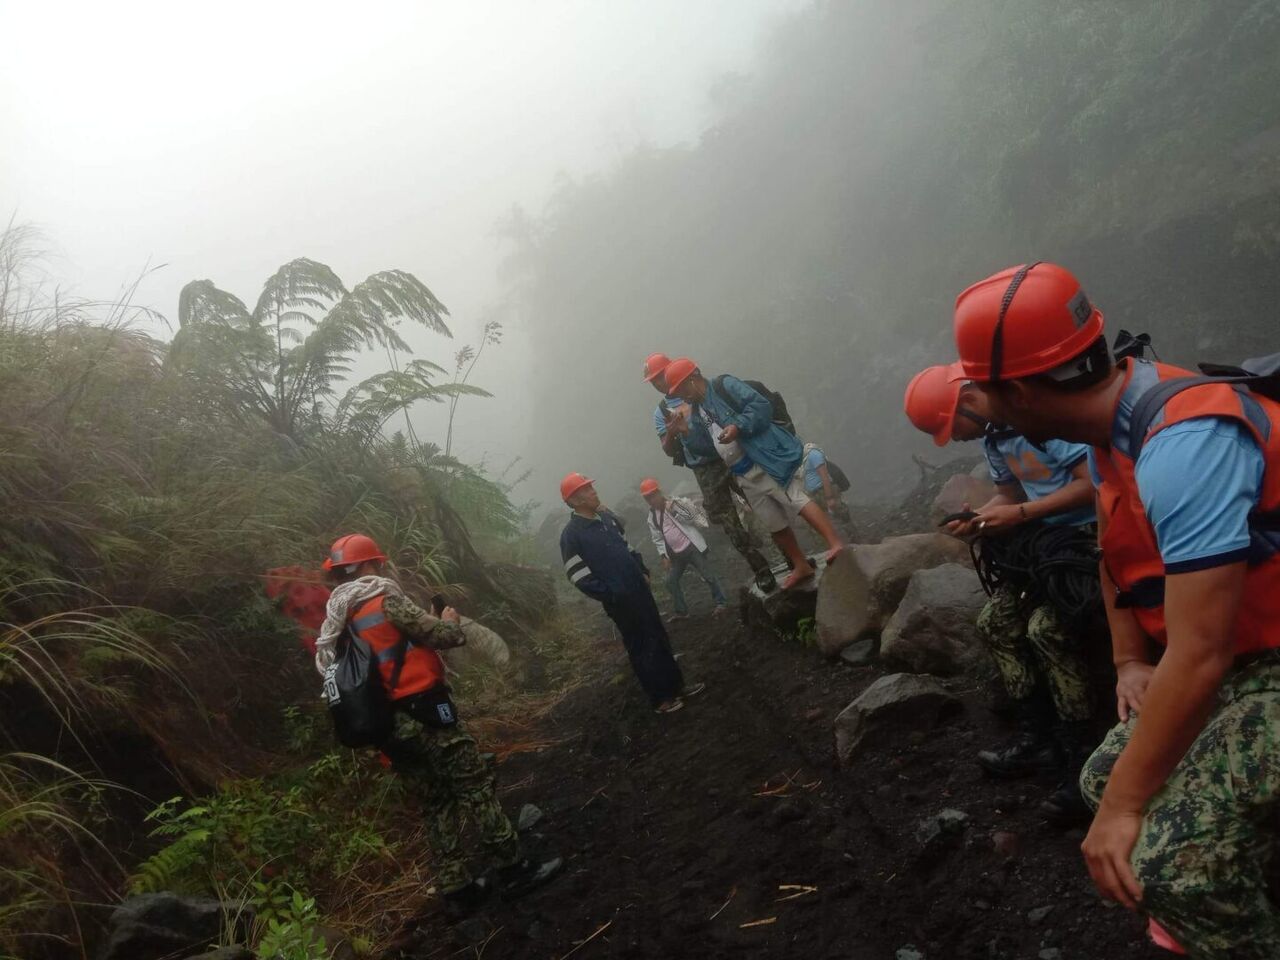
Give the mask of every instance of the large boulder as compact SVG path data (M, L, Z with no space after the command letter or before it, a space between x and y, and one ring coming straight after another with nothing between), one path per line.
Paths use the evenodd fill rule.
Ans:
M961 710L961 702L932 677L903 673L897 673L878 678L835 718L835 747L838 760L845 764L851 759L872 727L888 721L929 729Z
M853 546L838 556L820 582L815 613L817 646L825 656L837 656L845 647L869 633L878 632L900 603L912 574L918 570L966 560L969 556L967 544L945 534L927 533L890 538L879 544Z
M960 672L982 654L976 627L976 619L987 599L973 567L950 563L937 567L918 571L913 574L899 606L882 631L880 641L880 657L884 662L916 672L948 675Z
M244 938L253 922L253 911L236 904L224 903L216 899L184 896L164 892L132 896L116 907L109 918L107 939L98 960L173 960L207 952L226 932L223 926L234 921L235 929L230 931L235 939Z
M753 580L740 589L740 612L742 621L753 638L787 640L812 632L821 584L832 568L839 565L840 558L829 568L820 557L810 557L817 570L815 577L789 590L782 590L779 586L765 593ZM777 581L780 585L790 571L784 564L772 568Z
M936 526L945 516L964 510L967 504L969 509L975 509L990 500L996 492L994 484L990 479L987 467L983 463L971 473L952 475L944 484L932 504L930 510L930 519Z

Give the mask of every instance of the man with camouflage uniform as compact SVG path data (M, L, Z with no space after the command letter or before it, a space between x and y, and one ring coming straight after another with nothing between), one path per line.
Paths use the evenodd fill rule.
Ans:
M473 821L484 847L498 865L498 879L508 896L522 893L551 878L562 865L558 857L540 863L523 857L518 836L496 797L494 774L459 718L445 681L445 667L437 651L464 645L465 639L457 612L447 606L437 619L409 599L397 582L381 575L386 558L371 538L358 534L341 537L333 546L323 566L338 584L330 596L316 649L316 665L323 676L333 662L341 639L353 635L366 642L373 652L389 697L396 708L397 731L391 740L380 746L393 771L404 777L423 804L426 827L436 865L436 882L450 913L461 914L478 906L490 893L486 879L472 877L459 841L468 820Z
M1040 806L1043 815L1063 825L1089 819L1089 812L1078 789L1079 770L1097 742L1092 725L1093 708L1083 636L1068 626L1060 612L1047 600L1034 596L1032 585L1007 576L980 613L976 626L996 665L1015 712L1018 733L1005 747L979 751L977 761L992 776L1015 777L1039 770L1063 769L1064 779L1056 791ZM1090 542L1094 536L1093 490L1087 474L1087 446L1052 440L1039 447L1014 431L991 428L985 399L977 388L956 378L955 365L930 367L913 378L906 391L905 408L916 427L932 435L936 444L981 439L990 476L998 492L969 519L951 521L946 530L959 538L984 537L983 549L997 556L1010 538L1033 535L1037 524L1075 528Z
M758 540L745 526L733 502L734 481L731 473L717 453L706 427L699 422L689 422L689 430L683 433L670 427L679 421L688 419L689 405L679 398L667 396L664 372L670 361L666 354L654 353L646 359L643 372L645 381L651 383L662 396L653 413L654 425L664 452L676 462L692 470L703 497L703 509L710 520L722 528L735 549L747 562L755 574L757 583L765 593L775 588L776 581Z
M1113 364L1103 336L1103 320L1069 272L1052 264L1037 263L1003 271L965 290L956 301L955 334L965 376L979 382L995 414L1033 439L1060 438L1091 444L1090 462L1097 491L1104 593L1117 671L1117 705L1120 722L1087 763L1081 786L1098 810L1082 848L1091 876L1102 895L1153 917L1197 960L1257 960L1280 957L1280 911L1267 892L1267 867L1275 848L1280 807L1280 455L1280 404L1263 394L1134 357Z

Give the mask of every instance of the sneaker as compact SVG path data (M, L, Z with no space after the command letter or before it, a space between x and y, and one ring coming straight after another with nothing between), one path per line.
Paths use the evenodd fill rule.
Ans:
M655 707L655 712L662 714L672 713L684 708L684 701L678 697L664 702Z
M450 920L456 920L464 918L470 915L484 903L492 893L492 889L484 878L471 881L465 886L456 890L442 894L442 898L446 915Z
M700 682L684 688L681 693L681 697L685 699L695 696L703 692L706 688L706 683Z
M719 617L725 614L729 610L726 604L719 604L714 607L712 614L713 617Z
M514 899L524 895L552 879L559 873L563 865L563 859L557 856L541 861L526 858L513 865L502 868L498 871L498 882L505 898Z
M689 619L689 614L685 613L674 613L667 618L667 623L672 623Z

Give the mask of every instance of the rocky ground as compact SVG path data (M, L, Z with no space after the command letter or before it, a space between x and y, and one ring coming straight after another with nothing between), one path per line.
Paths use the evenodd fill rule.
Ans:
M825 660L809 645L750 639L737 617L711 618L704 609L671 630L688 678L707 681L708 689L681 712L661 717L648 710L605 621L599 619L600 659L591 681L562 702L542 731L559 743L537 754L517 755L499 767L504 799L513 812L534 803L543 816L527 833L533 846L566 857L561 879L516 903L494 902L470 920L448 926L440 914L425 915L404 939L405 955L420 958L760 957L871 960L1153 959L1169 955L1146 944L1140 919L1104 904L1093 893L1077 850L1083 831L1060 832L1041 821L1035 807L1054 784L1048 779L1003 783L985 780L970 759L976 749L1005 735L978 680L943 681L960 705L940 722L927 710L875 723L849 765L836 764L832 720L885 670Z

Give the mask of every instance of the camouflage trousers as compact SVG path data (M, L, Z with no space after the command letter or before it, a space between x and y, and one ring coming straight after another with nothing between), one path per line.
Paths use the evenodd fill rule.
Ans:
M1129 862L1144 890L1142 906L1186 948L1193 960L1271 960L1280 956L1280 911L1268 896L1266 871L1278 838L1277 817L1280 813L1280 656L1272 654L1250 665L1233 670L1224 683L1218 704L1201 732L1162 789L1147 804L1140 834ZM1084 797L1096 810L1113 766L1132 734L1134 717L1112 729L1084 767L1079 781Z
M722 528L736 550L756 573L768 570L770 565L760 548L760 543L745 526L734 505L732 496L733 484L732 475L723 462L717 460L712 462L691 467L703 496L703 507L710 521Z
M444 894L463 888L472 880L461 843L463 832L473 822L483 846L500 867L514 864L521 858L518 836L495 794L495 779L487 761L481 755L473 737L460 724L450 729L431 729L401 714L398 718L397 738L383 748L395 772L404 778L409 791L421 801L428 838L437 864L436 887Z
M1048 686L1057 716L1064 721L1088 720L1092 713L1088 666L1081 652L1079 639L1068 630L1055 610L1049 605L1036 606L1028 615L1022 611L1017 593L1008 585L999 587L979 615L977 622L979 633L995 663L1010 698L1016 701L1026 701L1033 696L1039 678Z

